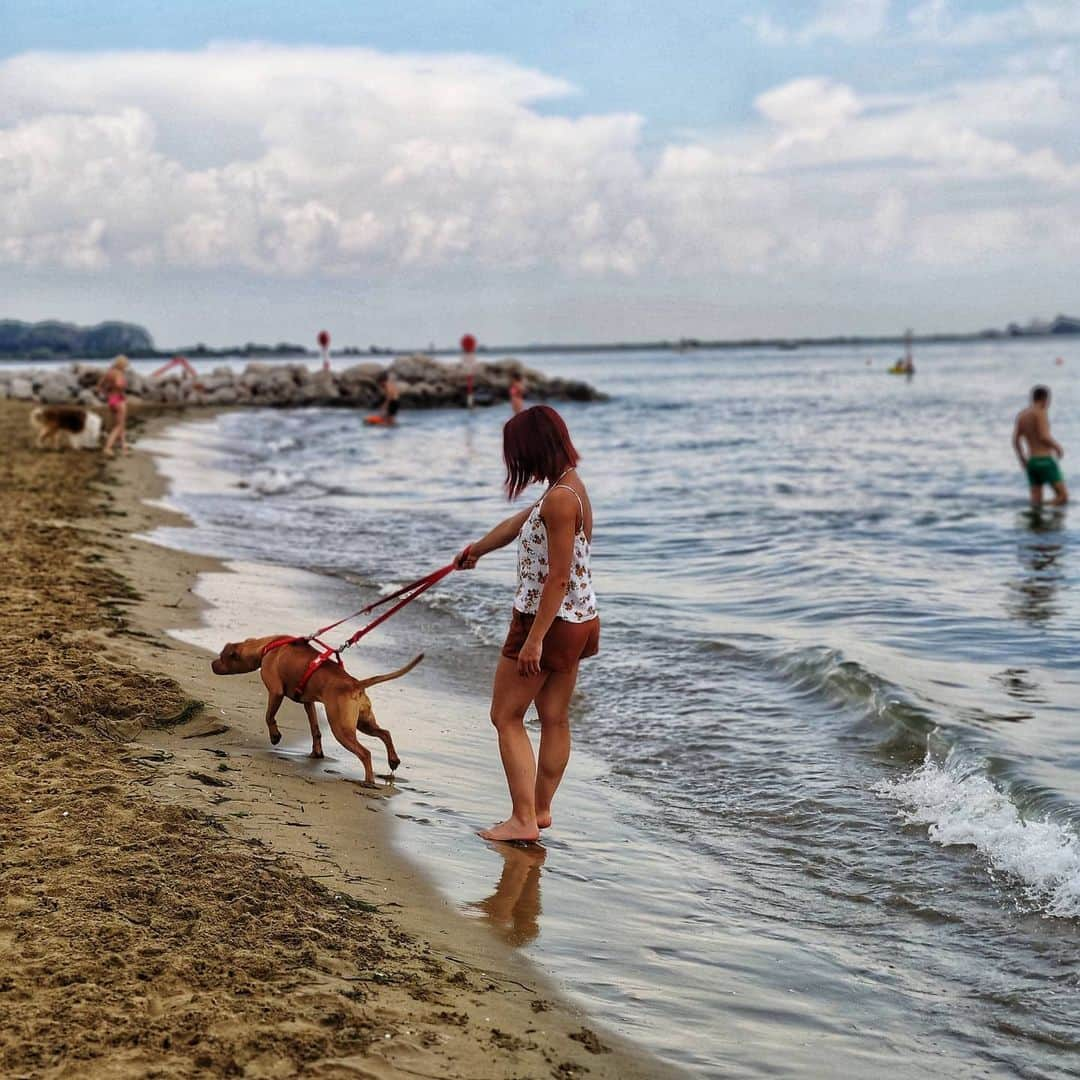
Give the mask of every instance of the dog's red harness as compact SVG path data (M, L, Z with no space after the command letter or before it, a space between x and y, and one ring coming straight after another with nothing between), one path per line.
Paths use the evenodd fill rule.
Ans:
M332 659L340 665L340 651L333 648L313 635L312 637L294 636L286 636L274 639L262 648L260 658L264 658L270 651L283 646L298 643L309 644L312 640L322 647L321 651L311 660L293 691L287 694L292 700L300 701L307 684L317 669Z
M261 650L261 659L274 649L296 643L309 644L313 642L322 648L309 663L289 698L299 702L310 679L320 667L329 662L333 662L344 668L340 654L424 592L456 569L456 563L451 563L446 566L397 590L357 611L319 629L309 636L284 636L270 641ZM357 616L368 613L394 600L398 602L356 632L344 643L336 649L321 640L322 635Z

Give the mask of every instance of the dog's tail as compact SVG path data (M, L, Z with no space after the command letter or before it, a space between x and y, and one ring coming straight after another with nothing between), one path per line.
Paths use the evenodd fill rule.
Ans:
M376 684L397 679L407 674L418 664L423 660L425 654L419 654L406 665L394 671L365 679L359 680L361 688L365 689Z

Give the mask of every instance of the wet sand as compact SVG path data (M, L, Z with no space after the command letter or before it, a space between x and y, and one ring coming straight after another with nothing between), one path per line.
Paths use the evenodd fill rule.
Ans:
M167 636L166 630L198 623L200 602L191 591L198 572L221 568L216 561L160 548L135 537L174 515L142 501L163 493L150 456L140 453L106 464L95 454L32 451L26 406L4 401L0 406L0 468L8 574L0 609L5 647L0 667L0 796L8 826L0 855L0 1002L8 1022L0 1028L0 1073L13 1076L492 1077L664 1077L672 1070L594 1027L481 924L463 918L390 850L382 804L392 793L333 778L303 756L270 753L263 722L264 693L257 677L215 678L205 652ZM375 702L383 722L393 724L393 693Z

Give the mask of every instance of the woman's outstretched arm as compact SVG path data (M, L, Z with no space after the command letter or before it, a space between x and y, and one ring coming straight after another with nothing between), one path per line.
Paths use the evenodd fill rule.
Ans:
M459 569L472 569L480 557L505 546L515 539L532 509L531 506L506 519L497 525L479 540L466 547L455 559L455 566Z

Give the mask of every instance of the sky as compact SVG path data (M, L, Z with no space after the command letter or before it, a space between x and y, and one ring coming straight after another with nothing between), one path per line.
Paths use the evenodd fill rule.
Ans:
M1080 310L1080 0L655 0L530 4L491 0L250 2L0 0L0 318L135 321L148 327L161 347L289 340L309 344L324 326L339 345L449 345L468 329L487 344L971 330Z

